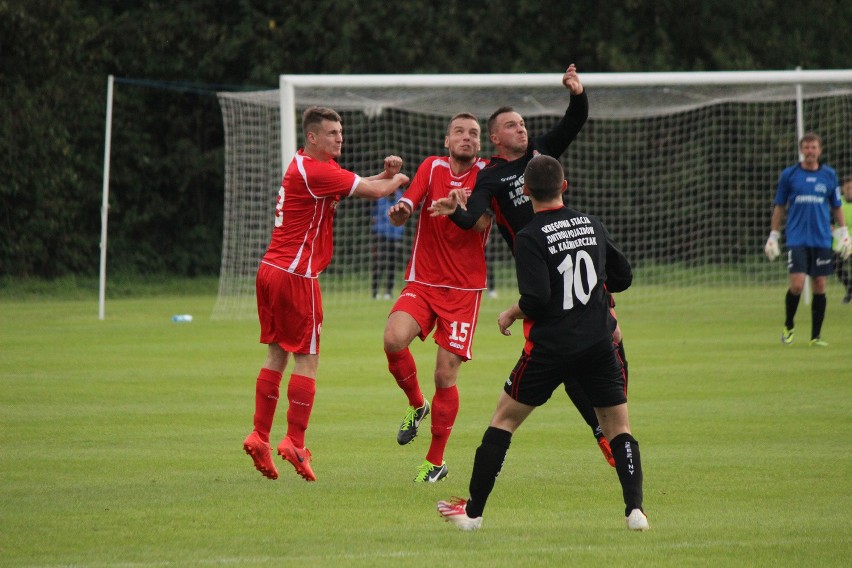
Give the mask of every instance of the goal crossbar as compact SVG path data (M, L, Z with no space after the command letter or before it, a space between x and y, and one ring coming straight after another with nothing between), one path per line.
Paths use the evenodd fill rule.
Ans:
M364 74L344 75L284 74L279 76L279 101L281 113L281 146L282 172L296 151L296 88L425 88L466 87L493 88L511 86L519 86L532 88L549 87L560 84L562 75L551 73L517 73L513 74ZM583 85L590 87L650 87L720 85L790 85L852 83L852 70L794 70L755 71L585 73L581 74Z

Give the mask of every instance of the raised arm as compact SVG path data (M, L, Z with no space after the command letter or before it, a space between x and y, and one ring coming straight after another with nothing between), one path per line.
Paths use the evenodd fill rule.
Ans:
M539 145L542 152L555 157L559 157L575 139L584 125L588 117L589 108L587 95L573 64L566 70L562 80L563 84L571 93L568 109L563 117L557 125L541 137Z

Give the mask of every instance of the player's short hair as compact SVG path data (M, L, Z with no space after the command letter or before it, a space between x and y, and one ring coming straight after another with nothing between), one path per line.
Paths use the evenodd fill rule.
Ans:
M524 184L532 197L538 201L548 201L562 194L564 175L564 171L560 162L555 158L545 155L538 155L531 160L526 167L524 174Z
M460 119L467 119L472 120L478 123L478 118L471 113L467 112L460 112L453 116L448 123L447 128L447 134L450 130L450 126L455 120Z
M324 120L335 122L342 122L340 115L332 109L326 107L312 106L305 109L302 116L302 130L305 135L308 131L314 129Z
M487 127L489 134L492 134L493 132L497 117L502 114L511 112L515 112L514 108L510 106L502 106L493 112L489 118L487 123Z
M807 142L817 142L821 147L822 143L820 136L814 132L806 132L802 137L799 142L800 149L802 145Z

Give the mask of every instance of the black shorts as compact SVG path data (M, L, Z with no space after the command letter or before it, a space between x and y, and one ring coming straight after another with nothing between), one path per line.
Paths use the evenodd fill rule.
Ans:
M788 248L788 271L790 274L799 273L805 273L811 277L828 276L834 272L833 251L829 248L798 247Z
M580 383L594 407L610 407L627 402L626 391L626 382L622 365L615 352L612 340L606 339L592 346L580 354L562 359L556 358L543 358L522 354L515 367L504 385L504 391L514 400L530 406L541 406L549 399L555 389L563 384Z

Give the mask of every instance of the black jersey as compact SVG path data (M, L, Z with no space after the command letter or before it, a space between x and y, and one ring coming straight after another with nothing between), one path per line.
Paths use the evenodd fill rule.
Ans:
M510 161L498 156L492 157L488 166L480 172L474 189L468 199L466 212L459 207L450 217L460 228L471 229L489 206L495 214L495 221L502 236L512 251L515 236L533 217L534 213L529 198L523 194L523 176L526 166L533 157L539 154L551 156L558 159L573 141L582 128L588 116L588 100L585 91L580 95L571 95L568 109L563 117L553 128L543 135L532 138L523 157Z
M524 322L524 333L527 340L524 350L528 355L564 357L579 353L594 344L611 337L612 329L608 326L609 302L604 285L612 292L619 292L628 288L632 281L632 271L628 260L614 244L603 224L596 217L565 207L539 212L515 237L515 257L518 285L520 293L519 307L527 317Z

